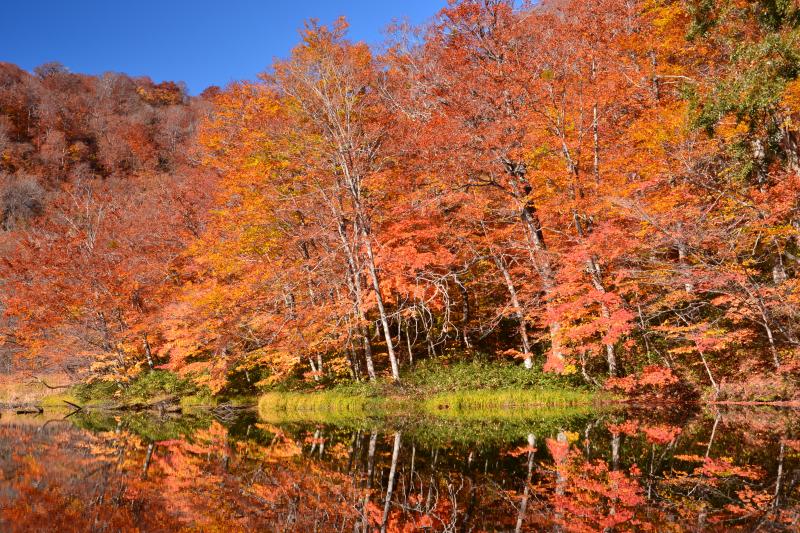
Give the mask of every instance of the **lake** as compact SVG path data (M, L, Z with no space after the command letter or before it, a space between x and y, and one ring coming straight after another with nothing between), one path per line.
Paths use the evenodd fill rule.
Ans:
M353 531L798 531L800 524L800 411L765 407L701 406L689 411L671 406L482 412L456 416L444 411L438 416L360 420L336 413L320 415L238 412L160 417L148 414L76 413L49 412L36 416L3 413L0 419L0 531L51 531Z

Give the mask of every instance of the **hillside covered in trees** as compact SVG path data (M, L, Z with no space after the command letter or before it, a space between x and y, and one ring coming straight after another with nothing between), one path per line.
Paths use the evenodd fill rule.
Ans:
M189 97L180 85L111 73L98 77L74 74L53 63L31 73L0 63L0 302L3 308L1 370L6 373L70 372L77 379L125 383L152 368L174 371L215 392L303 381L313 385L384 379L402 381L404 371L424 360L433 365L473 359L510 362L635 394L657 388L708 390L715 398L798 400L800 387L800 7L795 0L596 0L531 4L502 0L453 0L424 28L398 24L380 49L348 40L346 21L309 22L291 56L272 65L259 79Z

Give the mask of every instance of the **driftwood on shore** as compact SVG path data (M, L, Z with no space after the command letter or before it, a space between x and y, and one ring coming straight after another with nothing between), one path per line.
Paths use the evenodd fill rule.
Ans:
M39 406L34 406L32 407L26 407L20 408L16 410L16 414L42 414L44 411L43 407Z
M73 384L61 385L51 385L44 381L41 377L35 376L34 379L35 381L29 384L38 383L42 385L51 390L67 389L73 386Z
M79 411L83 410L83 407L67 400L63 400L66 404L72 407L77 411Z

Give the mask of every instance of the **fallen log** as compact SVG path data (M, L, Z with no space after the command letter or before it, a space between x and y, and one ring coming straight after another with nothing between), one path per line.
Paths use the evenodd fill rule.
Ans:
M34 406L36 407L16 409L16 414L41 414L45 411L44 410L41 406Z
M66 404L72 407L77 411L82 411L83 409L83 407L81 406L66 400L63 400Z
M37 376L33 378L36 380L34 381L41 384L47 388L53 390L70 388L73 384L62 385L58 385L52 386L47 383L41 378Z

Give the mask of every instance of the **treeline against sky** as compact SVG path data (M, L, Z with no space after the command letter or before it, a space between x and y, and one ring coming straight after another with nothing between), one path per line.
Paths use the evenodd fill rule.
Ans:
M90 361L94 374L122 382L151 365L186 373L218 392L235 383L265 384L293 377L321 382L392 376L421 359L451 360L484 356L581 376L591 384L608 380L627 391L674 380L719 391L732 381L786 385L796 379L800 352L799 243L800 6L789 0L601 0L530 5L503 0L454 0L423 28L397 26L380 51L346 39L347 22L308 23L294 52L259 78L189 99L177 85L115 75L92 78L47 65L32 76L5 64L0 72L0 146L3 177L3 302L7 317L6 347L16 363L66 365Z

